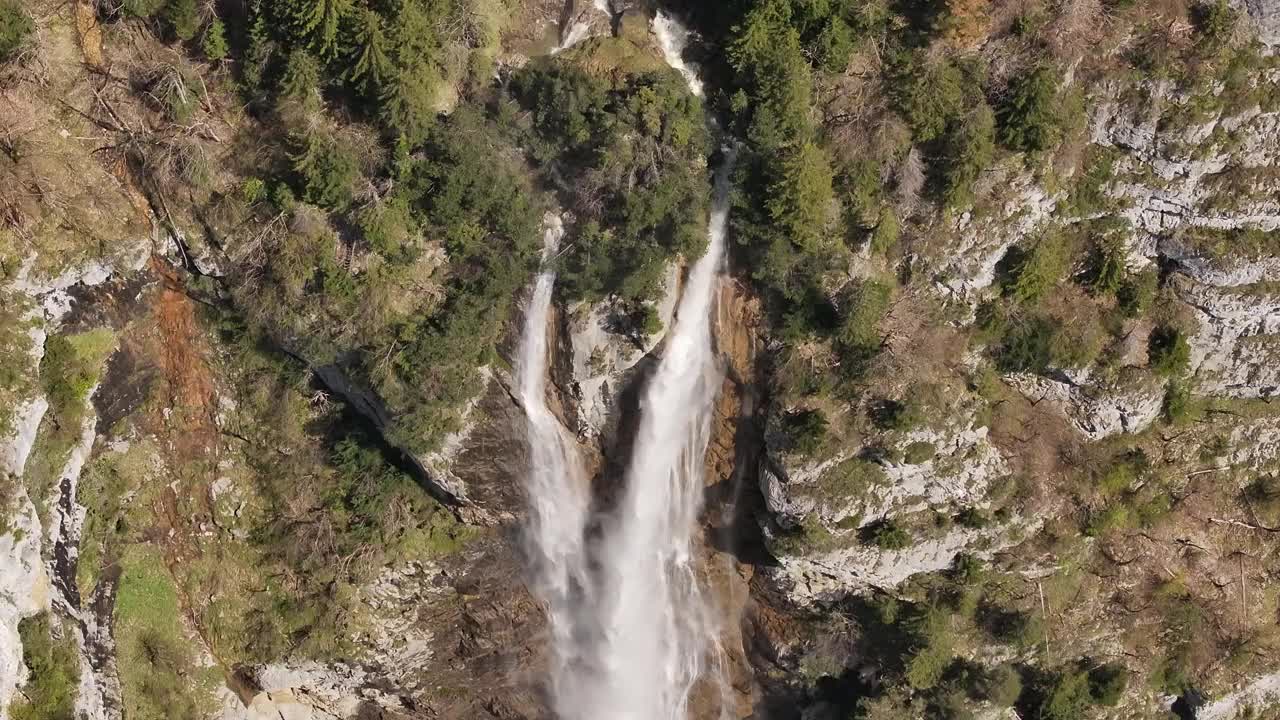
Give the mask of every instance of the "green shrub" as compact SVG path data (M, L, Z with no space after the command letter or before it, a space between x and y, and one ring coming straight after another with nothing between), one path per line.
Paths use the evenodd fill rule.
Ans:
M1120 309L1125 316L1130 318L1142 316L1154 301L1158 287L1159 281L1157 273L1152 268L1138 273L1129 274L1116 290L1117 301Z
M55 335L46 340L45 355L40 367L41 383L52 407L59 413L75 412L83 406L89 392L98 381L102 364L114 347L115 337L109 330L101 329L73 335ZM72 417L63 414L62 421L75 424Z
M1164 420L1168 423L1177 425L1187 422L1191 416L1192 406L1190 390L1188 385L1180 381L1170 382L1166 390L1162 406L1162 413Z
M74 639L70 637L54 637L47 612L20 620L18 627L22 648L22 660L30 672L28 684L16 695L8 711L12 720L73 720L79 673L79 660ZM64 624L62 631L65 635L68 627Z
M1086 717L1092 704L1089 677L1084 671L1064 670L1047 677L1041 690L1041 704L1037 707L1038 712L1028 716L1048 720L1079 720Z
M893 290L888 284L869 279L861 282L855 287L843 304L843 316L836 340L836 348L841 358L841 372L848 378L860 376L880 351L883 341L878 326L888 309Z
M970 506L962 509L955 517L956 522L963 527L971 529L981 529L990 525L991 519L987 513L975 507Z
M948 125L963 112L965 104L966 80L960 68L944 55L935 55L931 57L924 53L918 53L902 66L893 85L894 91L893 96L899 112L911 128L915 142L928 142L942 136Z
M1178 377L1185 371L1189 361L1190 347L1184 334L1177 328L1167 325L1163 325L1154 329L1149 338L1148 348L1149 366L1160 377Z
M1068 196L1066 209L1074 216L1083 218L1108 209L1112 203L1106 189L1115 177L1115 162L1122 155L1117 149L1098 145L1090 145L1086 152L1084 169Z
M1091 513L1084 529L1084 534L1091 537L1100 537L1112 532L1130 528L1134 525L1135 519L1131 510L1128 505L1118 500L1110 503L1100 510Z
M944 204L952 208L961 208L972 204L974 197L973 185L979 177L992 163L995 157L995 116L990 107L983 102L953 125L945 137L942 159L942 193Z
M34 32L35 28L32 19L24 10L20 2L16 0L0 0L0 62L8 60L15 55Z
M977 619L979 626L997 641L1023 648L1029 648L1041 642L1044 636L1044 629L1042 619L1023 611L1011 609L988 603L980 607Z
M1060 233L1052 232L1045 235L1028 250L1015 246L1002 258L996 269L1005 294L1020 303L1030 303L1036 301L1058 282L1066 272L1070 256L1070 250Z
M986 576L986 570L985 563L978 557L969 553L961 552L954 558L950 571L950 577L955 581L966 586L980 585Z
M1123 666L1117 663L1106 663L1090 670L1088 674L1089 692L1095 703L1106 706L1113 706L1117 705L1127 687L1129 673Z
M874 545L882 550L900 550L909 547L912 543L912 538L909 532L891 519L884 519L871 524L861 530L860 535L863 541Z
M870 248L873 253L881 255L888 255L898 244L901 228L900 223L895 213L890 208L886 207L880 213L879 220L871 235Z
M912 655L907 663L905 677L909 686L917 690L926 690L937 685L952 662L955 639L948 613L942 608L934 606L919 608L908 620L908 629L911 635Z
M217 62L227 58L229 50L225 27L221 19L215 17L206 28L201 44L201 50L207 59Z
M1015 79L1011 84L1007 101L1000 109L999 116L1001 141L1012 150L1030 153L1038 153L1052 150L1058 143L1062 134L1062 109L1057 101L1060 73L1050 65L1042 63L1025 76Z
M1274 520L1280 515L1280 478L1275 475L1261 475L1246 486L1243 492L1243 497L1250 507L1270 524L1274 524Z
M886 479L885 471L878 463L861 457L853 457L827 469L818 478L816 487L822 499L833 503L859 497L871 488L883 484Z
M1127 278L1126 261L1126 251L1123 243L1119 238L1102 238L1092 247L1088 273L1088 284L1093 293L1100 295L1119 293Z
M788 440L788 446L792 451L805 455L810 455L814 453L820 448L826 437L828 429L828 423L823 413L819 410L805 410L786 413L782 420L782 426Z
M999 369L1005 372L1042 372L1051 366L1053 343L1059 327L1047 318L1036 316L1013 325L1004 336L1002 342L996 349L996 363Z
M816 60L820 67L829 72L836 73L842 72L846 68L855 45L854 32L844 20L838 16L833 16L819 32L816 42Z
M977 693L980 698L986 700L999 708L1009 707L1015 704L1022 692L1022 678L1014 668L1006 664L1001 664L990 669L981 677Z
M126 13L135 17L143 18L147 18L154 15L164 8L167 0L123 0L123 9Z
M1121 455L1107 470L1099 481L1099 488L1104 495L1110 496L1119 494L1131 488L1138 478L1150 468L1150 462L1144 451L1140 449L1135 449Z
M182 41L188 41L194 38L200 28L200 19L196 0L168 0L164 8L163 16L176 37Z
M909 398L901 400L887 399L874 400L870 403L868 409L868 415L874 425L881 430L905 432L921 427L925 422L924 410L918 402Z
M1238 13L1227 0L1206 0L1193 7L1191 17L1198 33L1198 42L1205 51L1214 52L1221 48L1230 40L1238 21Z
M333 134L317 129L309 129L294 136L295 151L291 154L292 168L296 178L297 186L306 202L325 208L343 210L351 204L352 190L359 176L359 162L352 148Z

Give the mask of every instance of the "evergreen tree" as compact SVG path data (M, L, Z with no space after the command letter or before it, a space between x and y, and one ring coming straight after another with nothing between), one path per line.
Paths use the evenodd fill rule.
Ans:
M395 70L384 86L379 96L381 104L380 115L384 124L390 131L402 134L412 143L420 142L425 136L435 114L435 99L440 80L434 69L424 62L418 62Z
M274 51L274 44L270 37L268 19L262 11L258 0L253 0L249 12L250 19L248 37L248 45L240 63L242 79L246 88L254 95L264 91L263 84L264 74Z
M832 174L825 154L813 141L805 141L789 151L781 163L781 176L773 183L766 200L768 213L773 222L796 246L813 251L821 242L827 222L827 215L832 197Z
M201 47L202 51L207 58L214 61L220 61L226 59L228 52L228 46L224 24L220 19L215 17L206 28Z
M351 10L351 0L290 0L288 4L294 33L298 37L305 40L311 49L322 59L331 59L337 54L339 47L338 31L343 18Z
M1061 134L1061 109L1057 103L1058 74L1050 65L1042 64L1026 76L1011 84L1011 95L1001 114L1003 142L1012 149L1032 153L1050 150L1057 144Z
M185 42L194 38L200 27L200 20L196 0L169 0L163 12L164 19L168 22L177 38Z
M286 64L279 91L281 102L296 104L301 110L309 112L320 109L320 98L318 92L320 80L320 67L313 57L305 50L295 49L290 55Z
M357 16L353 52L354 60L345 77L362 92L368 95L375 95L382 87L394 70L387 53L388 42L382 27L382 18L370 8L360 10Z
M973 202L973 186L982 171L993 163L995 152L995 119L990 107L982 103L952 127L946 136L944 146L943 193L945 204L949 207L957 208L966 206Z

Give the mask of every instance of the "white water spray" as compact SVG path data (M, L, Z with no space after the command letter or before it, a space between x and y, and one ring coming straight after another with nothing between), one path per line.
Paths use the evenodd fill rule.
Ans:
M560 217L549 212L544 220L543 269L537 277L527 310L517 363L518 391L527 416L527 438L530 450L530 470L526 485L531 507L525 540L531 560L534 590L546 605L552 635L551 696L561 698L570 679L568 672L573 644L571 635L579 608L573 597L585 583L586 562L583 552L583 534L589 511L589 492L575 444L546 404L547 350L547 325L556 273L551 262L565 231Z
M693 93L699 97L703 96L703 83L698 74L696 66L685 62L682 55L689 41L689 31L675 19L659 10L653 20L652 27L667 64L681 73Z
M720 718L731 717L731 694L723 666L718 618L700 582L704 572L699 533L704 485L704 466L715 399L723 378L714 351L711 314L724 261L732 151L717 174L705 255L691 267L657 368L648 381L638 408L641 414L622 495L588 554L584 541L590 502L573 444L545 404L546 330L554 273L546 268L539 276L528 308L519 361L520 394L529 417L531 518L528 536L535 569L535 589L547 605L553 643L551 700L559 720L686 720L695 685L719 691ZM674 20L659 13L653 25L668 63L682 73L694 94L702 95L702 82L680 57L689 34ZM544 260L552 255L563 231L557 220L548 222Z
M697 538L704 485L704 465L714 401L722 379L713 348L711 317L718 277L724 261L730 160L726 160L717 178L706 254L691 268L679 306L675 328L668 336L658 368L649 381L640 404L641 417L623 496L598 552L601 568L592 597L597 633L583 650L587 673L575 690L573 720L685 720L690 694L696 682L709 681L719 687L722 716L728 716L728 685L722 673L718 618L701 588Z

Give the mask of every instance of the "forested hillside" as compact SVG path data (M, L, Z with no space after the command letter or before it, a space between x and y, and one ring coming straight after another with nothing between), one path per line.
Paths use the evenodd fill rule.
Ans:
M527 407L514 378L527 298L539 269L557 272L547 328L547 407L584 461L597 540L617 510L648 387L670 346L689 267L707 251L716 169L729 167L728 258L712 314L717 389L704 457L686 459L707 481L693 561L721 631L715 663L734 702L704 679L687 693L687 720L734 718L832 720L1280 717L1280 690L1280 413L1280 5L1267 0L73 0L0 0L0 720L212 718L555 718L547 610L530 577Z

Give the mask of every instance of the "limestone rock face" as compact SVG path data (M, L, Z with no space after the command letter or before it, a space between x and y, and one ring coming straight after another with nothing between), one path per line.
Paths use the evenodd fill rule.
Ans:
M1079 384L1063 380L1028 374L1006 375L1006 381L1034 403L1047 401L1063 414L1080 433L1091 440L1097 440L1122 433L1138 433L1150 426L1160 414L1164 393L1163 387L1156 383L1139 381L1136 385L1121 385Z
M570 419L579 433L588 438L599 438L615 429L621 393L643 359L656 348L673 322L681 281L680 265L672 262L667 269L661 294L654 307L663 329L653 335L642 337L628 336L617 331L625 321L616 317L616 311L607 304L592 305L580 304L568 310L564 322L567 327L568 343L562 343L558 351L565 356L571 369L567 378L556 378L558 384L569 385L569 392L576 406L576 418Z
M1270 288L1248 286L1222 287L1200 284L1188 279L1181 279L1175 286L1179 296L1191 309L1199 323L1199 329L1189 340L1191 351L1190 364L1195 374L1196 386L1201 392L1247 398L1271 397L1280 392L1280 364L1276 360L1280 347L1280 295Z
M1240 0L1248 15L1257 27L1259 39L1265 44L1272 45L1280 44L1280 3L1275 0Z
M28 680L28 669L22 664L22 648L18 632L18 624L22 619L48 608L50 600L49 581L41 555L42 545L42 529L33 504L23 489L12 502L16 510L11 511L8 531L0 535L0 584L5 590L0 596L0 717L7 717L5 709L16 688Z

